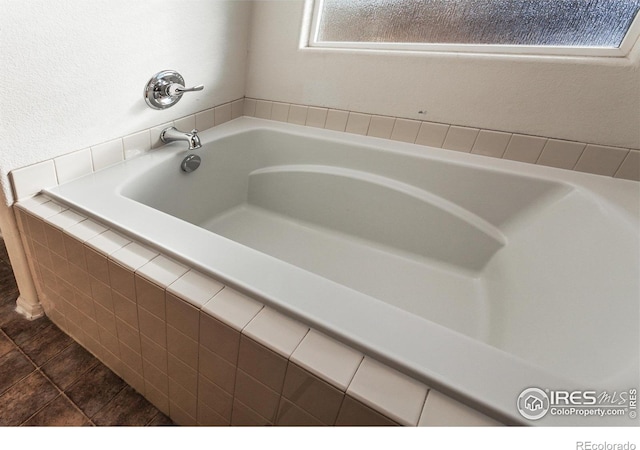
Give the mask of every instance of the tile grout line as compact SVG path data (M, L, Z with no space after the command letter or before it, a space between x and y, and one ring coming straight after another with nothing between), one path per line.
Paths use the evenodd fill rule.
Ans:
M23 425L49 405L56 399L62 395L65 398L72 404L74 408L80 412L84 418L86 418L89 422L93 423L89 417L74 403L56 383L41 370L41 366L38 366L29 355L25 353L21 347L9 336L7 335L5 331L0 328L0 332L9 339L14 346L33 366L34 370L7 388L3 393L12 387L23 381L35 372L39 373L42 376L60 393L20 423L19 426ZM73 344L71 342L68 347L67 345L61 352ZM53 359L54 357L47 359L47 362ZM31 340L30 338L27 342Z
M4 392L21 382L36 371L41 375L58 390L59 394L48 402L19 424L21 426L23 425L49 405L56 399L61 396L67 399L73 406L90 424L95 425L92 419L84 413L76 403L70 398L66 394L63 389L41 370L41 367L56 357L62 352L71 346L76 341L72 341L55 355L48 359L39 366L28 354L26 354L23 350L5 331L0 328L0 332L9 339L16 349L34 366L35 370L31 372L7 388ZM98 364L95 364L77 377L69 387L75 385L81 377ZM30 341L36 337L36 335L26 341L25 343Z

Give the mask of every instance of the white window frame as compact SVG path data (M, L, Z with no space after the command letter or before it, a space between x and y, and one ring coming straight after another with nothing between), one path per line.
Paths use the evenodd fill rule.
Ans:
M640 35L640 14L637 15L628 30L623 40L618 48L599 47L563 46L545 46L466 44L414 43L362 42L344 42L318 41L319 23L320 13L324 0L306 0L309 13L304 15L307 23L303 30L306 36L302 43L303 47L319 49L352 50L420 52L491 54L558 56L624 57L628 55Z

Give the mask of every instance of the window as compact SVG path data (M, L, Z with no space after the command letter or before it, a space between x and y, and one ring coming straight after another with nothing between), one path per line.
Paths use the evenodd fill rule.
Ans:
M415 50L435 50L583 54L615 56L624 54L632 44L637 32L625 42L625 38L633 24L633 30L640 28L640 24L633 22L640 9L640 0L316 0L310 46L326 47Z

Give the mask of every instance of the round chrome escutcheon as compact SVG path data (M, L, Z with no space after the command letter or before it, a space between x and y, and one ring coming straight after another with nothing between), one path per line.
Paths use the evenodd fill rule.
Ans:
M181 169L185 172L190 173L197 169L201 163L201 159L199 155L191 154L184 158L181 164Z

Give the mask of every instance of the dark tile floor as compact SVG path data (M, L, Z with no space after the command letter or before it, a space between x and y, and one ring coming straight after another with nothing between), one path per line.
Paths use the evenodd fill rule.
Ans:
M18 291L4 243L0 238L0 426L125 426L172 425L171 420L163 414L108 368L63 332L46 317L31 321L25 319L14 311Z

